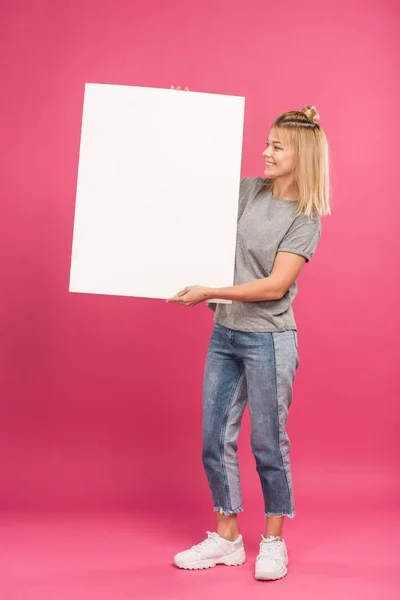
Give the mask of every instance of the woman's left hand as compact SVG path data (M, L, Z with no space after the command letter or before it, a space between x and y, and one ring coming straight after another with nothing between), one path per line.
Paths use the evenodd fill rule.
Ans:
M176 294L174 297L166 299L166 302L172 302L189 306L194 306L202 301L206 300L206 292L207 288L203 286L197 285L193 285L185 288Z

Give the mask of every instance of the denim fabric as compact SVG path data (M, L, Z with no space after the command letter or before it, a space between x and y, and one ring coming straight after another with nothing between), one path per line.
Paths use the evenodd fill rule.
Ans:
M299 362L296 330L273 332L246 332L230 329L218 323L214 323L207 354L204 373L202 417L202 459L212 495L215 510L225 515L243 511L237 455L237 443L242 415L248 401L251 425L251 444L263 493L266 516L283 516L294 517L295 513L289 455L290 443L285 427L292 398L292 385Z

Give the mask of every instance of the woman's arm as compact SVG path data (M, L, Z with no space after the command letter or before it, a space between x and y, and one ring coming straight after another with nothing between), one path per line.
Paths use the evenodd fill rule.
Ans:
M268 277L251 281L243 284L222 288L205 288L205 300L218 299L224 299L243 302L252 302L270 300L277 300L283 297L287 291L299 275L306 262L305 257L297 254L286 252L278 252L276 255L273 268L271 273Z

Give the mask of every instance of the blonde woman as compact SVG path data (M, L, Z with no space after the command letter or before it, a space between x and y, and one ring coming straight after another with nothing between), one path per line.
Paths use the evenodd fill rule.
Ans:
M208 531L205 540L174 556L174 564L183 569L203 569L219 564L240 565L246 560L243 539L238 529L238 513L243 511L237 456L237 441L243 412L248 401L251 421L251 445L264 499L266 526L255 565L255 578L262 580L280 579L287 574L288 556L286 544L282 536L284 517L294 518L295 510L289 454L290 444L285 428L292 399L292 386L299 363L297 330L292 304L297 292L297 279L304 266L313 256L321 236L321 217L331 214L329 203L329 171L328 144L315 106L308 106L302 110L282 113L272 124L263 156L265 161L264 177L242 178L240 188L234 286L212 289L198 285L189 286L167 301L192 306L211 299L230 299L232 304L208 304L214 311L214 325L206 358L203 389L202 458L217 517L217 531Z

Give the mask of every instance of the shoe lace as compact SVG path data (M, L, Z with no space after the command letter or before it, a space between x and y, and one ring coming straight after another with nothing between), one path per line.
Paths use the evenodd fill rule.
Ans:
M264 538L263 539L260 544L260 552L256 560L258 561L263 559L268 558L275 560L280 560L282 556L281 551L281 546L282 542L278 538L274 537Z
M207 531L207 533L208 537L204 540L198 544L192 546L192 548L195 552L199 553L204 547L213 543L217 540L219 536L214 532Z

